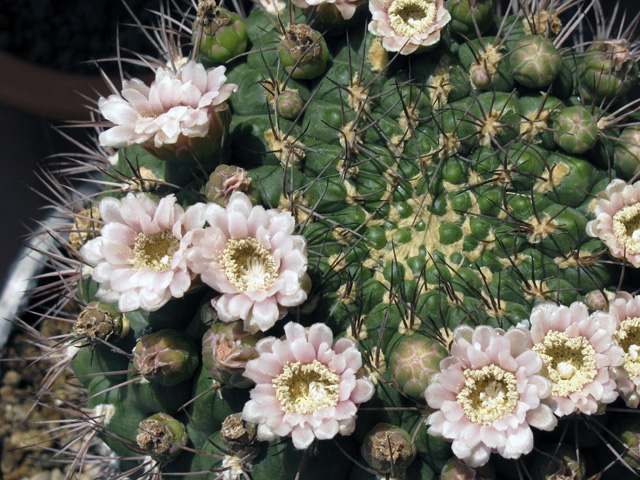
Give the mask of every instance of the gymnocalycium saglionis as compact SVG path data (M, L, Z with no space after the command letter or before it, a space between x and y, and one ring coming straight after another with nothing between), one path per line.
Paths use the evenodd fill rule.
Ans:
M580 479L638 475L640 427L634 413L640 402L640 299L634 295L640 256L640 104L634 98L640 48L635 32L640 22L614 2L595 0L278 0L214 2L172 2L158 8L158 25L143 27L158 49L157 58L120 54L123 72L132 61L153 70L145 80L127 76L95 105L94 146L58 165L49 177L58 211L69 219L67 226L49 232L60 241L49 262L60 278L48 292L60 299L42 316L66 320L72 327L64 337L38 341L56 361L39 397L74 418L51 434L73 436L56 455L70 463L69 479L87 464L116 465L103 478L278 479ZM82 172L100 172L97 193L77 195L66 179ZM67 369L73 370L72 396L52 401L46 388ZM98 438L109 447L110 455L94 446Z

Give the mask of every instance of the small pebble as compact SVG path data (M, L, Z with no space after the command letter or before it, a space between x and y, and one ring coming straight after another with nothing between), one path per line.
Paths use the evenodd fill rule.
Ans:
M64 473L59 469L54 469L53 471L52 469L50 476L50 480L63 480L65 477Z
M3 385L11 386L16 387L20 384L21 380L21 377L19 373L13 370L8 370L3 377L2 381Z
M47 471L42 471L27 479L22 479L25 480L49 480L50 478L50 473Z

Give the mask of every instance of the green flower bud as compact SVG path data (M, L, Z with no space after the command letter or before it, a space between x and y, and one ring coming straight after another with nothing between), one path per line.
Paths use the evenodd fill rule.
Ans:
M562 59L555 47L550 39L540 36L532 35L524 38L516 44L510 57L511 66L515 80L523 86L534 89L539 89L547 87L552 84L560 72L562 65Z
M440 371L440 361L448 356L448 352L441 343L434 339L415 334L404 339L398 343L388 359L388 370L405 394L416 400L423 399L424 392L434 375Z
M483 90L491 87L494 80L494 76L489 69L481 65L475 65L470 69L470 80L473 86L477 89Z
M446 5L451 17L450 25L453 30L468 37L476 37L476 24L480 33L485 33L493 24L495 17L495 10L493 0L450 0Z
M127 318L110 305L102 302L92 302L79 314L74 327L74 332L79 335L85 336L88 340L93 341L97 339L105 341L110 340L116 340L127 335L130 327Z
M188 438L184 425L176 419L165 413L157 413L139 423L136 440L139 446L145 450L154 460L165 463L173 461L179 456L182 451L182 447L186 446Z
M547 446L540 451L536 451L532 460L533 467L531 472L532 480L539 480L570 479L581 480L586 479L586 468L583 454L578 461L575 447L568 444L552 444Z
M286 27L280 43L278 47L278 52L280 60L286 71L290 73L293 79L312 79L322 74L326 69L330 55L324 38L316 31L307 25L303 24L295 24Z
M579 73L582 85L586 89L600 99L605 98L611 99L626 93L636 84L638 77L638 66L630 51L628 43L624 40L603 40L592 43L587 49L579 66Z
M598 290L600 289L591 291L585 295L585 303L590 310L595 311L608 311L609 306L613 301L616 297L615 293L605 290Z
M174 386L192 377L199 364L199 360L196 348L191 339L178 330L165 329L142 337L137 343L133 352L133 360L135 367L142 375L147 380L159 383L165 386Z
M257 424L243 420L241 411L226 417L222 424L220 432L220 439L226 446L235 451L240 451L250 446L255 442L257 435Z
M390 424L382 423L378 423L365 437L361 449L361 454L370 467L380 473L387 474L393 472L396 478L401 478L404 471L409 467L416 457L416 450L412 444L410 435L401 428Z
M555 131L554 138L556 144L566 152L572 154L581 154L593 148L598 140L598 129L596 120L586 107L575 106L567 108L558 114L554 121L554 127Z
M640 125L633 125L624 129L618 138L615 149L614 158L616 170L622 178L629 180L637 174L640 170Z
M456 458L452 458L443 466L441 471L440 480L495 480L496 476L492 465L488 463L481 467L474 469L462 461Z
M192 42L199 46L199 52L206 61L218 64L224 63L238 55L246 51L248 43L248 35L243 22L238 15L216 5L216 1L204 0L199 3L197 16L193 26L194 37Z
M294 120L302 110L304 102L297 91L286 90L279 93L276 100L276 108L278 113L283 117L287 119Z
M214 171L210 174L209 179L205 187L205 192L207 200L225 208L232 194L238 191L243 192L249 196L253 203L257 203L258 192L251 186L251 180L244 169L236 166L231 166L222 164L217 166Z
M250 334L245 331L243 321L230 322L232 323L216 322L203 337L203 364L215 380L221 383L228 384L240 388L248 388L254 383L243 376L246 363L257 356L255 346L258 340L263 337L262 333Z

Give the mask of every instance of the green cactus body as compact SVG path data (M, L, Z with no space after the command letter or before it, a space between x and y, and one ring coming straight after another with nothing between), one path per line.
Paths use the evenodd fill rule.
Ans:
M205 245L200 266L181 277L167 303L156 309L135 308L125 314L129 327L92 341L93 329L76 322L72 368L90 395L90 405L113 404L115 415L99 434L117 454L137 464L141 452L157 460L157 471L203 478L253 478L353 479L390 476L417 479L473 478L471 468L457 466L450 441L428 433L427 419L432 412L424 392L451 353L452 332L459 326L529 327L532 309L544 301L570 305L594 291L615 290L620 283L621 263L608 257L606 244L587 233L596 215L594 205L613 177L630 178L638 173L640 136L637 125L625 126L629 116L616 111L638 72L632 50L610 52L598 41L575 49L548 1L518 2L539 6L500 17L492 0L425 0L418 8L408 0L389 22L397 28L418 28L451 15L449 26L421 33L425 41L409 56L401 52L413 39L394 47L371 26L366 30L360 14L345 18L339 2L330 11L296 0L280 18L256 7L241 21L235 13L223 14L220 29L209 35L201 22L194 29L203 60L226 64L229 100L211 108L213 135L180 140L168 150L152 143L120 147L102 198L157 203L173 194L176 207L187 210L181 223L149 233L148 271L130 273L170 284L173 265L196 256L182 244ZM336 379L347 370L354 375L349 384L372 385L371 399L349 408L354 421L298 429L264 423L256 427L258 440L226 444L224 421L235 414L251 415L261 391L277 392L263 411L277 404L288 420L304 416L310 404L336 410L343 387ZM292 288L255 314L248 306L239 314L220 314L225 305L239 306L246 296L259 304L292 275L278 273L290 264L305 265ZM78 296L85 306L112 294L102 268L92 264L94 279L83 278ZM136 428L148 417L169 424L171 450L152 452L153 438L135 439L156 427ZM308 333L319 323L332 331L337 359L327 367L299 360L311 355L301 335L309 335L319 362L334 346L327 338ZM618 112L620 141L607 145L598 120ZM303 325L293 347L284 346L290 320ZM355 353L344 353L352 341L362 359L353 372L343 366ZM262 362L265 384L244 375L256 361ZM508 475L530 461L494 460ZM138 224L146 228L169 207L164 204ZM278 255L302 244L295 259L284 260ZM225 237L206 238L205 229L226 229ZM497 478L490 464L474 478ZM310 432L314 434L306 450L297 447ZM279 371L274 365L278 355L289 355ZM115 234L105 227L101 235L105 242ZM267 328L258 328L269 314L273 321ZM281 230L267 230L273 217ZM166 239L164 251L153 241ZM184 90L193 94L194 79ZM112 295L109 309L118 308ZM210 278L225 274L225 282Z
M545 37L537 36L528 36L519 41L514 47L514 52L510 58L511 66L516 80L523 86L534 89L539 89L549 86L559 74L562 66L562 59L551 41Z

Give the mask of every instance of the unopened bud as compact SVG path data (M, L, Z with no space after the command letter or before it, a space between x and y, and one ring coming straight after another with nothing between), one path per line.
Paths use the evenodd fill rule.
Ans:
M606 98L610 100L626 93L637 83L639 68L630 50L629 44L624 40L600 40L592 43L586 50L582 57L579 67L579 72L582 85L599 99Z
M554 139L556 143L561 149L570 154L582 154L593 148L596 144L599 138L599 134L596 120L587 107L573 106L565 109L556 116L554 122Z
M249 334L244 330L242 321L228 323L218 322L204 335L202 353L204 366L215 380L221 383L240 388L247 388L253 385L252 381L243 376L247 362L258 356L255 347L258 340L263 337L263 333Z
M442 344L436 340L428 337L416 334L407 337L397 344L389 358L389 364L388 371L396 381L405 394L416 400L424 399L424 393L433 376L440 372L440 361L448 356L448 352Z
M196 348L190 338L180 331L166 329L142 337L135 346L133 360L135 367L145 379L167 386L174 386L190 378L194 373L199 364L199 360Z
M277 112L283 117L287 119L294 120L302 110L304 102L297 91L285 90L278 94L276 101Z
M257 193L251 185L251 181L245 169L235 166L231 166L222 164L217 166L210 176L205 188L206 197L208 201L215 203L221 206L226 207L231 196L235 192L242 192L247 194L255 204L257 200Z
M324 38L316 31L307 25L303 24L295 24L286 27L284 34L278 47L278 52L280 60L286 71L295 79L312 79L322 74L326 69L330 55Z
M585 295L585 303L590 310L595 311L608 311L610 305L616 297L615 293L604 290L605 291L597 290L593 290Z
M216 5L216 1L204 0L198 4L198 14L193 27L194 37L200 33L199 46L199 52L205 60L217 64L224 63L246 51L248 44L248 35L242 19L236 14ZM194 38L195 45L198 39Z

